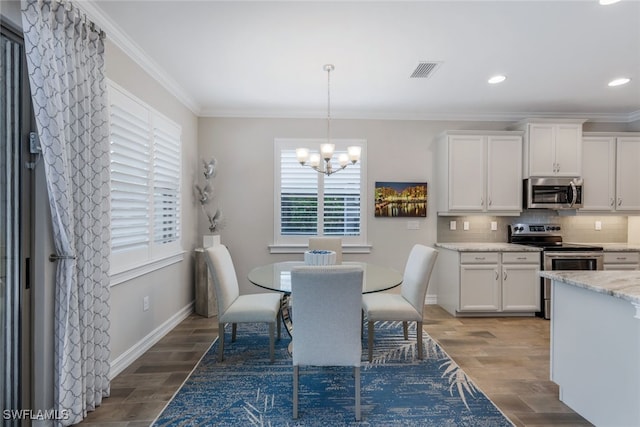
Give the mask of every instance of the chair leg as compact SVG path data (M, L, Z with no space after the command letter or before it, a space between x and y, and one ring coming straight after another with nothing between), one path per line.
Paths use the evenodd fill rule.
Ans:
M232 323L232 342L235 342L236 340L237 327L237 323Z
M368 321L368 358L369 362L372 362L373 351L374 333L374 322L372 321Z
M408 323L407 321L403 321L403 328L404 340L408 340Z
M293 418L296 419L298 418L298 388L299 370L299 366L294 364L293 369Z
M423 334L422 332L423 322L416 322L417 343L418 349L418 359L423 359L423 340L422 338Z
M277 326L277 339L280 340L281 338L281 313L282 312L278 311L276 320Z
M274 352L275 330L275 326L273 322L272 322L270 323L269 324L269 330L270 350L269 348L270 355L270 359L271 363L274 363Z
M355 380L355 417L356 421L360 421L361 417L361 409L360 390L361 386L360 375L360 366L354 368Z
M218 358L218 362L222 362L223 361L224 341L224 334L225 336L224 329L224 323L219 323L219 341Z

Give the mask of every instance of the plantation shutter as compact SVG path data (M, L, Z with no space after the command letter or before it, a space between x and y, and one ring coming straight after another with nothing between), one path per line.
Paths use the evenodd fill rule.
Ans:
M154 211L153 234L154 244L164 244L176 241L180 236L180 167L181 161L180 138L180 131L156 116L154 120L155 125L154 130L153 182L154 190L154 202L153 207Z
M111 107L111 221L112 251L117 252L145 248L149 246L150 208L150 170L149 166L150 152L148 114L143 108L115 92L111 95L113 100Z
M356 236L360 234L361 203L360 199L361 189L361 179L360 162L355 165L351 165L344 169L328 177L324 177L324 205L323 234L329 236ZM338 155L341 153L336 149Z
M290 236L297 235L316 235L318 230L318 174L309 168L303 167L298 163L294 149L282 149L280 160L280 222L281 234Z

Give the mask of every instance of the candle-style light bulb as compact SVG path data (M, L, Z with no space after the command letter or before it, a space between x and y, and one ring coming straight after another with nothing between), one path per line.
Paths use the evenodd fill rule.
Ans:
M302 164L306 163L309 159L309 150L306 148L298 148L297 147L296 152L297 161Z
M321 144L321 149L320 149L322 157L325 161L326 161L330 160L333 155L335 147L335 145L330 143L323 143L325 144Z
M318 167L320 164L321 159L319 154L317 153L313 153L310 155L309 162L310 166L314 167Z
M361 147L359 146L351 146L347 148L349 159L351 162L355 164L356 162L360 160L361 152Z
M342 168L343 166L343 168L347 166L349 162L349 157L347 153L341 153L338 158L339 163Z

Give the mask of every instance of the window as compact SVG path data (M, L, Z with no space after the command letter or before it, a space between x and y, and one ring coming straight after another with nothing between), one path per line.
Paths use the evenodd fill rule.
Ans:
M362 145L361 161L328 177L298 163L296 159L295 149L302 146L319 148L321 140L289 140L279 139L275 141L276 163L276 184L275 245L307 245L308 237L317 235L340 236L345 244L360 245L366 244L366 195L365 154L366 140L333 140L336 146L334 157L346 150L348 145Z
M181 253L180 202L181 155L181 128L112 83L109 87L111 146L111 218L112 238L111 273L119 273Z

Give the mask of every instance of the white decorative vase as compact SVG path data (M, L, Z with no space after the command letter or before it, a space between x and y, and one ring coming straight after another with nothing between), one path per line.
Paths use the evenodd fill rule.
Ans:
M220 243L220 235L218 234L207 234L203 235L203 248L206 248L221 244Z
M304 261L306 265L332 265L336 264L336 252L327 250L309 250L304 253Z

